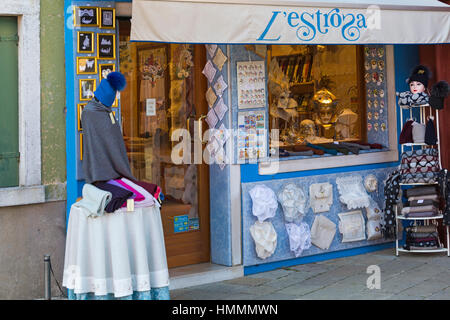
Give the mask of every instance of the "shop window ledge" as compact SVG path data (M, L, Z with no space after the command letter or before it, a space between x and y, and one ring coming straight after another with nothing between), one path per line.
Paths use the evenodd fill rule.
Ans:
M296 156L280 158L275 158L259 162L258 171L260 175L271 175L279 173L313 170L352 166L373 164L377 163L392 162L398 161L398 150L378 149L380 150L366 150L362 151L357 155L353 154L343 155L332 155L328 154L319 156Z

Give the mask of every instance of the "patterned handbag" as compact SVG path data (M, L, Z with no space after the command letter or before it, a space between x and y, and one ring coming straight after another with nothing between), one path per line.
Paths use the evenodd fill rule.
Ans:
M437 175L440 170L438 150L429 148L430 149L424 149L412 150L403 152L401 157L400 172L401 176L400 179L400 183L433 183L437 182Z

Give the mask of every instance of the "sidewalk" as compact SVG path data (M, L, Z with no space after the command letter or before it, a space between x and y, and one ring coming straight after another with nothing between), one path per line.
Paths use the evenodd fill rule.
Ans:
M397 258L392 248L361 255L324 261L313 263L288 267L215 283L180 289L170 290L171 300L279 300L292 300L363 299L367 300L382 299L399 299L404 300L427 299L450 300L450 257L443 253L423 254L401 253ZM374 274L366 272L369 265L377 265L381 271L380 289L367 289L367 279Z

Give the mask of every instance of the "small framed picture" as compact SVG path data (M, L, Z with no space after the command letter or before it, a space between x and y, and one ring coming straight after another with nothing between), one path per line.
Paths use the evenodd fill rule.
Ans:
M114 29L115 27L115 8L100 8L100 25L99 23L100 28L109 29Z
M99 64L99 76L100 82L102 79L106 79L109 73L115 71L115 64L111 63L107 63L109 64Z
M97 7L85 6L81 6L77 7L74 7L74 25L80 27L89 27L93 26L95 27L99 25L98 20L98 9Z
M97 67L96 58L94 57L77 57L77 74L97 74Z
M97 55L98 59L115 59L115 34L105 33L98 33L97 36L97 47L98 53Z
M82 103L77 105L77 111L78 127L78 131L82 131L82 127L81 118L82 112L87 103Z
M79 140L80 156L80 160L83 160L83 133L80 133Z
M94 92L96 88L96 79L81 79L79 80L80 100L82 101L86 101L92 99L94 96Z
M80 53L94 53L94 32L86 32L78 31L77 34L77 52Z

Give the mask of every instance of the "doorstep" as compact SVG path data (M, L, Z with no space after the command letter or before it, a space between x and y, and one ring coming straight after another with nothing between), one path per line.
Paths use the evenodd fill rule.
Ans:
M170 280L169 289L172 290L195 286L243 277L244 275L244 269L242 265L230 267L211 263L202 263L193 265L171 268L169 270L169 278Z

